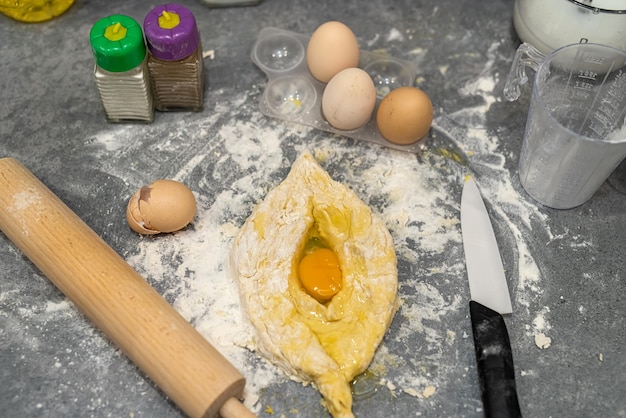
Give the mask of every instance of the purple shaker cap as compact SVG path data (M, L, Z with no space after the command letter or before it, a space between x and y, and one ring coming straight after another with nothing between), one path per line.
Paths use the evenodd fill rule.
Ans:
M183 59L195 52L199 45L200 40L195 18L189 9L181 5L175 4L166 4L154 7L146 16L144 20L144 31L148 48L152 55L156 58L166 61L174 61ZM171 28L163 28L159 23L159 19L162 15L164 11L168 13L173 13L177 14L180 21L177 25Z

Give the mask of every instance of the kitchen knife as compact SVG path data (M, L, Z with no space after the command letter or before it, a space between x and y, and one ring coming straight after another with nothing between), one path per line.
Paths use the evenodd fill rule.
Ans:
M516 391L513 360L509 337L502 314L512 313L512 306L501 257L488 213L476 184L471 176L466 176L461 201L461 227L471 299L470 304L470 314L482 399L486 417L522 417Z

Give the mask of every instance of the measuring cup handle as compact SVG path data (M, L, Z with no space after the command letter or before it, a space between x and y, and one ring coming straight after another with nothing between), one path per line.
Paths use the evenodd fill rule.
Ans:
M518 48L515 55L514 60L507 78L503 93L506 99L510 101L514 101L518 99L520 95L520 86L525 84L528 80L526 73L526 67L530 68L536 72L539 66L546 56L528 43L522 43Z

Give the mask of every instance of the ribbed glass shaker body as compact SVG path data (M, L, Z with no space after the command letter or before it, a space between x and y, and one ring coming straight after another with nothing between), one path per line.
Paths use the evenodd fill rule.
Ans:
M154 104L150 84L150 79L147 67L147 55L141 25L130 17L122 15L113 15L102 19L95 23L90 32L90 42L96 63L94 73L97 87L105 112L107 120L111 122L119 122L131 120L148 122L152 122L154 118Z
M204 69L201 42L195 19L192 13L186 8L177 4L165 4L154 8L148 13L144 21L144 30L149 53L147 61L155 103L155 108L160 111L184 110L199 111L203 109L204 99Z

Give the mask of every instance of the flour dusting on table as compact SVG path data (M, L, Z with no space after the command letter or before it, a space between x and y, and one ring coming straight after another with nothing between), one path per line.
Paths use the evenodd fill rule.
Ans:
M541 273L524 238L527 229L541 227L550 235L544 214L517 193L505 166L508 157L501 149L497 133L484 130L485 115L493 104L501 100L496 88L499 82L492 66L497 58L498 43L494 43L487 53L489 57L480 76L459 88L459 95L483 97L482 103L447 115L444 108L433 122L433 135L443 135L467 156L468 167L430 151L418 156L314 132L301 126L268 120L259 114L246 95L219 104L219 109L201 124L191 125L173 121L172 137L153 140L162 153L182 154L185 158L169 177L184 182L189 180L198 200L198 214L191 227L179 233L142 239L136 251L126 259L156 287L181 314L240 370L247 379L246 405L257 412L266 406L258 402L262 390L287 379L277 368L261 359L255 352L252 330L244 320L235 283L228 275L226 265L233 238L254 206L283 179L295 155L309 148L331 176L351 188L384 219L393 237L399 264L400 308L370 367L380 386L394 397L409 396L425 403L445 394L446 388L467 377L468 369L459 367L459 357L471 359L471 338L466 331L469 323L466 304L469 297L462 250L459 220L460 192L463 176L470 171L475 175L483 196L517 255L517 270L507 273L515 306L533 310L533 302L541 292ZM529 313L537 319L527 325L528 344L535 344L535 335L549 332L548 309ZM132 183L142 183L141 174L124 167L112 165L107 169ZM122 155L134 146L116 144L107 133L100 139L108 151ZM232 107L251 114L247 118L233 117L234 122L213 129ZM193 144L193 150L182 151L185 144ZM129 135L120 127L120 136Z
M198 214L190 229L174 234L142 239L136 253L126 259L163 294L185 318L229 359L248 378L246 405L258 409L261 405L254 405L261 389L286 378L275 367L259 359L254 351L253 332L243 318L236 285L227 274L226 263L234 235L257 202L283 178L273 173L285 163L280 141L292 130L288 125L281 130L275 126L259 129L259 122L254 116L252 121L243 121L221 128L215 138L222 138L229 153L224 155L223 164L236 164L241 175L228 187L211 197L197 192ZM382 215L393 236L398 256L408 264L419 263L424 256L433 256L460 242L457 196L442 185L458 183L458 172L449 167L450 162L441 157L431 156L428 161L419 161L415 155L393 151L381 153L379 147L369 146L361 149L340 138L322 138L314 143L297 145L298 152L308 147L336 180L343 182ZM390 335L391 345L408 343L416 338L425 339L431 362L442 357L438 347L441 342L452 345L454 332L441 332L437 324L445 315L462 309L460 296L447 297L435 284L424 283L424 277L451 271L462 281L463 264L458 260L452 265L421 269L413 276L404 278L401 287L413 295L404 297L397 316L398 332ZM384 374L403 390L415 390L423 399L435 395L434 387L444 384L446 376L423 376L410 373ZM384 343L374 362L373 368L390 370L392 364L407 362L400 353L389 350ZM183 182L196 165L204 164L201 153L194 156L173 178ZM213 172L222 172L219 165ZM411 240L418 245L407 245Z
M508 158L500 148L500 141L496 132L487 131L484 127L487 113L492 105L502 100L502 93L496 90L499 81L494 69L494 63L503 57L498 57L497 52L500 42L494 42L487 52L487 60L479 78L469 82L459 89L460 95L477 95L483 98L483 102L473 108L466 108L456 113L440 115L433 123L462 149L467 155L484 198L495 212L500 221L504 221L514 239L512 241L516 246L518 258L518 268L516 274L507 274L512 295L518 304L530 309L530 302L536 295L541 294L541 273L524 237L532 228L540 228L552 237L545 213L541 212L535 203L517 193L505 164ZM535 327L531 327L531 335L538 331ZM517 278L517 283L511 281ZM539 315L548 313L542 311ZM500 247L505 243L499 242ZM542 318L547 324L547 319Z

